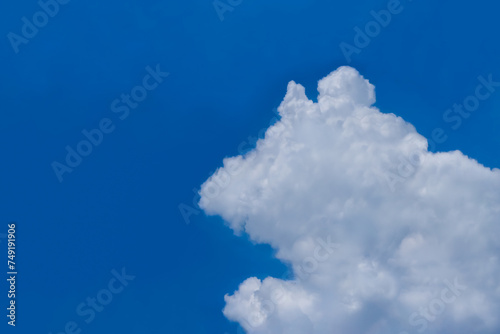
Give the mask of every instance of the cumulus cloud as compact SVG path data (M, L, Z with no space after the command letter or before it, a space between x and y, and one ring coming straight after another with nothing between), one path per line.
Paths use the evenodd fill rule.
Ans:
M241 283L238 290L225 296L226 305L223 311L227 318L237 322L249 333L340 333L498 333L500 308L500 170L487 168L459 152L430 153L427 149L427 140L416 132L414 127L396 115L383 113L373 106L375 99L374 87L353 68L341 67L318 82L318 103L307 99L304 87L292 81L288 86L286 96L278 109L281 119L269 128L253 150L243 155L224 159L223 164L201 187L200 207L208 214L221 216L237 234L246 232L254 242L270 244L276 251L276 256L293 269L293 278L286 280L269 277L263 280L249 278Z

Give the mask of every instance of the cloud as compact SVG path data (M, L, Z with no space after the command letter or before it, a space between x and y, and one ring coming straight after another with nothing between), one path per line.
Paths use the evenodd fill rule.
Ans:
M373 106L375 99L374 87L353 68L341 67L318 82L318 103L306 98L304 87L291 81L279 110L281 119L270 127L254 149L244 155L224 159L223 164L201 187L200 207L208 214L221 216L237 234L245 232L256 242L269 244L276 249L276 256L294 270L292 280L247 278L232 295L226 295L224 313L227 318L238 322L249 333L371 333L498 333L500 329L497 317L500 312L500 170L487 168L458 152L431 153L427 149L427 140L416 132L414 127L396 115L383 113Z

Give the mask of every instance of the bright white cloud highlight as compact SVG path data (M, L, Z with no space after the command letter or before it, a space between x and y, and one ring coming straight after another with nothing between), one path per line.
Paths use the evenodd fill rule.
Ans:
M458 151L434 154L427 151L427 142L412 125L393 114L384 114L372 106L375 101L374 87L353 68L341 67L318 82L318 103L308 100L303 86L291 81L279 110L281 120L269 128L254 150L244 155L225 159L221 168L202 185L200 206L208 214L221 216L236 233L246 232L256 242L269 244L277 250L277 257L292 267L296 279L288 281L269 277L263 280L249 278L231 295L226 295L224 313L228 319L239 322L248 333L354 334L359 333L498 333L500 308L500 170L486 168Z

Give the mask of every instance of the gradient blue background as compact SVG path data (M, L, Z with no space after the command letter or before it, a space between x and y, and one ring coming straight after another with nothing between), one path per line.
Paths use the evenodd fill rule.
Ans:
M353 43L355 25L362 28L371 19L370 11L387 8L387 1L245 0L220 20L210 0L180 1L70 1L34 38L15 55L6 36L9 32L20 33L22 16L30 17L40 9L35 0L1 3L0 8L0 193L0 233L6 233L8 222L18 222L18 312L17 333L60 333L71 319L80 324L83 333L236 333L237 326L223 318L224 294L233 292L241 281L249 277L282 276L287 267L274 259L272 249L235 236L219 219L198 214L186 225L178 209L179 203L191 204L195 189L220 165L223 157L237 154L238 145L270 123L291 79L304 85L309 98L316 98L316 81L346 62L339 46L341 42ZM494 1L412 1L401 1L405 9L349 63L376 86L377 106L384 112L393 112L413 124L427 138L435 127L442 127L450 138L436 149L442 151L458 149L489 167L500 167L500 89L454 132L442 118L443 112L475 91L478 76L490 74L500 82L499 4ZM94 128L104 116L112 119L117 128L60 184L51 167L53 160L64 161L66 144L74 147L82 139L81 130ZM171 75L123 122L110 111L109 103L141 82L147 66L159 65ZM124 268L137 278L87 326L75 312L76 306L107 286L111 270ZM3 278L0 284L0 331L15 332L6 324L7 286ZM0 273L6 274L6 242L0 238Z

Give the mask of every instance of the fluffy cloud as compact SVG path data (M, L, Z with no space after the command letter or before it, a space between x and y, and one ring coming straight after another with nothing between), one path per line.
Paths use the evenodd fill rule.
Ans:
M289 280L268 277L263 280L248 277L232 295L226 295L224 313L228 319L239 322L248 333L340 333L498 333L500 308L500 170L487 168L458 152L432 153L427 151L427 140L416 132L413 126L394 114L384 114L372 105L375 101L374 87L353 68L341 67L318 82L318 103L308 100L303 86L290 81L284 99L279 108L281 119L269 128L253 150L241 156L224 159L223 164L201 187L200 207L208 214L221 216L237 234L245 232L256 242L269 244L277 250L277 257L293 269L294 278Z

